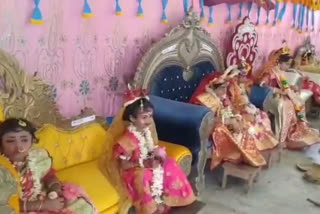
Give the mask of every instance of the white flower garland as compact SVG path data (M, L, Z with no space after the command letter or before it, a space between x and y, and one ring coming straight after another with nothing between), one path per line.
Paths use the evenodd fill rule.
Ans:
M151 132L149 128L144 129L142 132L139 132L135 126L131 125L127 129L137 138L140 152L139 163L140 167L144 167L144 159L145 161L148 157L148 152L153 152L155 148ZM164 170L163 168L160 164L159 166L153 169L153 183L151 187L151 194L153 197L156 203L159 204L163 203L162 197L163 193L163 180Z

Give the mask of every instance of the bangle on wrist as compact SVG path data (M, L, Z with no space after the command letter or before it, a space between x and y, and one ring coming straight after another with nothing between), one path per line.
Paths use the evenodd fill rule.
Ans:
M41 200L40 203L38 210L39 211L41 211L43 204L43 200Z

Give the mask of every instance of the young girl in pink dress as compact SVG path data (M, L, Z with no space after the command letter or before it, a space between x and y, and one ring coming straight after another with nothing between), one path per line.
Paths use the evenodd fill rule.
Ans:
M58 180L52 167L52 160L48 153L45 149L37 148L33 147L33 143L36 143L35 129L29 122L23 119L6 119L0 126L0 154L11 162L19 173L21 190L19 195L20 201L20 213L25 214L92 214L96 213L94 206L89 201L84 192L77 186L69 184L63 184ZM0 183L0 192L6 189L4 183Z
M153 106L146 96L141 95L140 91L131 92L128 95L122 117L123 121L127 122L126 129L113 148L114 154L114 158L118 161L119 171L127 192L133 203L137 214L159 214L168 213L170 207L185 206L195 202L195 197L192 188L186 176L174 160L167 157L164 148L157 146L156 138L152 128L154 124L153 119Z

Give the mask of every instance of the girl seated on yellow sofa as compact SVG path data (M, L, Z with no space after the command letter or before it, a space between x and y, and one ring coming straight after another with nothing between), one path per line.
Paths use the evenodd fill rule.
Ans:
M59 182L52 167L52 160L48 153L45 149L32 147L36 141L35 132L36 130L31 123L23 119L6 119L0 126L0 154L9 160L14 166L19 173L20 177L20 185L21 189L19 197L20 197L20 209L22 214L30 213L35 214L51 214L55 213L64 214L92 214L96 213L96 210L84 192L77 186L70 184L63 184ZM2 185L7 185L2 183L0 186L0 193L2 190Z

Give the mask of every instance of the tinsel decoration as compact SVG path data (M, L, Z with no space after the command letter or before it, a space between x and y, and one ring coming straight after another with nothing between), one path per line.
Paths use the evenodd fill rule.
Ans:
M287 6L287 2L285 2L284 1L283 6L280 11L279 18L278 16L278 21L279 23L282 22L284 15L286 11Z
M88 0L84 0L84 6L82 16L84 18L89 18L93 17L93 13L89 4Z
M250 19L250 16L253 4L254 3L250 2L248 4L247 10L248 8L248 12L247 15Z
M189 10L189 0L184 0L183 4L184 6L184 10L185 14L187 14Z
M116 15L118 16L122 16L123 15L122 10L120 5L120 1L119 3L120 0L116 0Z
M229 10L228 16L228 18L227 22L228 24L232 24L232 5L230 4L226 5L228 6L228 12Z
M39 9L40 0L34 0L35 6L35 7L32 17L30 21L30 23L35 25L39 25L43 24L42 14L40 8Z
M261 7L258 7L257 11L257 15L256 26L260 25L260 19L261 11Z
M138 11L137 16L140 17L144 17L144 12L142 6L142 0L138 0Z
M162 20L161 18L162 23L168 24L167 23L169 22L166 14L167 4L168 6L168 0L162 0L163 13L162 14Z
M214 20L213 16L214 10L214 6L211 6L209 9L209 25L212 26L214 25Z
M244 3L242 1L239 6L239 11L238 20L242 20L242 12Z
M279 11L280 3L281 0L276 0L276 4L275 8L274 17L273 25L274 27L277 23L277 20Z
M295 29L297 28L296 24L297 20L296 22L297 18L298 5L299 4L295 3L293 5L293 17L292 28Z
M200 10L201 8L200 17L200 21L205 21L204 5L204 0L200 0Z

